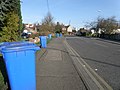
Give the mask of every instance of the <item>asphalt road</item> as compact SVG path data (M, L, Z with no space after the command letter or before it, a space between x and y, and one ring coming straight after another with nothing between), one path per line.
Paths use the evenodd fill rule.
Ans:
M115 90L120 90L120 45L107 42L94 38L77 37L67 37L67 41L80 56L95 70L98 74L99 75Z

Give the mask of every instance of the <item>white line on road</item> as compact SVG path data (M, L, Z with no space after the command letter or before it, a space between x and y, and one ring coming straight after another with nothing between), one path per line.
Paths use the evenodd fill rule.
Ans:
M103 47L108 47L108 46L101 44L97 43L93 43L95 44Z
M85 39L85 41L83 38L77 37L66 37L66 39L69 38L74 38L79 39L87 43L90 43L90 41ZM101 44L95 42L94 44L97 45L104 47L108 47L108 46Z
M118 50L119 51L120 53L120 50Z

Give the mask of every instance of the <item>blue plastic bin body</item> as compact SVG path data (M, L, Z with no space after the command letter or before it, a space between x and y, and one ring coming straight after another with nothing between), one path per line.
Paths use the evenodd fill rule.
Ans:
M31 44L30 45L35 43L24 41L20 42L9 42L9 45L24 45L29 44L27 45Z
M2 49L3 59L4 57L5 62L8 75L8 76L10 83L11 90L36 90L36 78L35 63L35 54L36 50L37 50L41 49L35 45L11 45L13 46L8 46Z
M62 33L60 33L60 37L62 37Z
M59 33L56 33L56 37L58 38L59 37Z
M48 38L51 39L52 39L52 34L48 34Z
M42 48L46 48L47 46L47 37L45 36L40 36L40 43Z

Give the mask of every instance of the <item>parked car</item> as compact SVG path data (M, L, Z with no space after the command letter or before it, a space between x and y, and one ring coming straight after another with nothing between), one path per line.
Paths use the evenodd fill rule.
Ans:
M76 35L77 36L81 36L81 33L80 32L76 32L75 36Z
M26 33L22 33L21 37L22 35L22 38L28 38L30 36Z

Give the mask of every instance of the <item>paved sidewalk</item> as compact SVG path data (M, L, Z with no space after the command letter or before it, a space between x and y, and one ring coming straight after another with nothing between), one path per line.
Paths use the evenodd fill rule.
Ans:
M36 72L37 86L37 90L86 90L83 83L82 82L77 72L72 63L72 61L63 43L64 38L56 38L54 39L49 43L47 48L46 51L42 57L41 56L40 54L37 55L36 66Z

